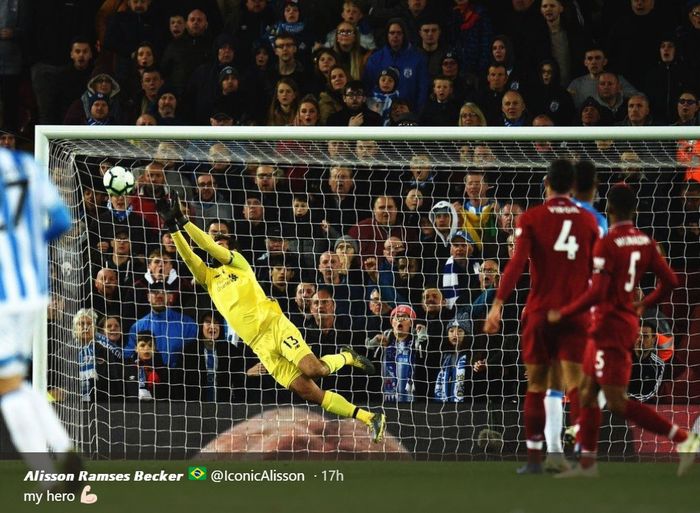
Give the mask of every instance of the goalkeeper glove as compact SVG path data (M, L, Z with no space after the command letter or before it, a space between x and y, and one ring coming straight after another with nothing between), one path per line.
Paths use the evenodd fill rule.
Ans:
M160 217L163 221L163 223L167 230L171 233L179 231L178 223L174 213L173 212L173 208L170 200L169 200L164 197L161 197L156 204L156 209Z
M179 226L182 227L189 221L181 209L179 196L177 192L174 192L172 202L171 213Z

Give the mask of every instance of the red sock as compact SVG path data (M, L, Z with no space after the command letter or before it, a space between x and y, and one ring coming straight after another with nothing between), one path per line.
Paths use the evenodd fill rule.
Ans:
M597 452L597 446L599 435L599 430L601 419L601 412L598 406L581 408L581 413L579 419L579 424L580 428L576 439L580 443L582 452L581 463L582 467L586 468L592 465L595 461L595 456Z
M632 421L640 427L657 434L667 436L671 433L673 426L671 423L662 417L653 409L636 401L628 400L625 409L624 417ZM687 436L685 430L678 429L673 435L673 442L686 440Z
M566 394L569 400L569 424L572 425L577 423L580 415L581 414L579 398L579 391L577 387L572 389L568 390L567 389Z
M540 463L542 450L541 445L544 439L544 432L546 417L544 405L544 392L532 392L528 391L526 394L524 408L525 432L527 441L531 443L535 443L540 445L539 449L528 447L528 461L531 463Z

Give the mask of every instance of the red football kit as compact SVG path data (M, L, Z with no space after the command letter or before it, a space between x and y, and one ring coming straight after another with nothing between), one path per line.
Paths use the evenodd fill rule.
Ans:
M590 337L584 358L584 371L599 383L605 385L627 386L632 368L632 351L639 334L639 318L634 308L635 289L646 272L651 271L658 277L657 288L642 301L645 307L652 305L678 285L677 278L658 251L656 241L635 227L631 221L614 224L607 235L596 243L593 258L593 278L590 289L576 301L561 309L562 319L588 310L592 305L598 305L589 331Z
M567 196L556 196L550 198L542 205L529 209L519 217L516 233L516 241L514 254L504 273L496 297L505 302L512 292L529 258L530 263L531 287L522 319L521 349L525 363L548 365L553 359L577 362L582 362L586 341L586 333L589 322L589 313L584 310L568 319L555 325L547 323L547 310L559 309L584 295L587 290L591 271L591 259L594 245L599 237L599 230L594 216L583 208L578 206Z

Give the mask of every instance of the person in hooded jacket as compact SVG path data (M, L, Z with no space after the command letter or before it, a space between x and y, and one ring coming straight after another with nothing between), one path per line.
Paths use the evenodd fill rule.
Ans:
M545 114L553 121L556 126L568 126L573 124L575 113L573 100L570 94L561 84L558 63L553 59L545 59L538 65L537 81L530 91L528 98L528 107L533 116Z
M381 71L389 67L393 67L399 70L400 76L398 87L399 94L402 98L406 98L414 107L417 112L421 111L427 99L430 85L430 80L426 58L420 51L410 44L405 21L400 18L392 18L387 25L386 45L373 53L368 60L363 75L366 90L370 91L377 82Z

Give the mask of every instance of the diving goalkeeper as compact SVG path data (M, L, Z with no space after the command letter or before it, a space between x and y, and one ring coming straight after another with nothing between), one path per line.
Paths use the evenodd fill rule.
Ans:
M184 215L176 195L174 200L161 199L157 206L158 212L172 236L177 250L198 283L206 289L218 311L222 314L230 326L255 353L269 373L284 387L294 392L307 401L319 404L324 410L345 417L357 418L370 428L372 440L379 443L383 438L386 424L385 414L381 413L371 413L352 404L335 392L322 390L313 380L336 372L345 365L350 365L370 374L375 374L374 366L370 360L358 354L349 346L343 347L339 354L327 355L319 359L313 354L297 328L284 314L276 301L268 298L257 281L253 269L241 254L221 246L213 238L189 221ZM209 267L192 249L181 232L181 228L187 232L191 239L217 263Z

